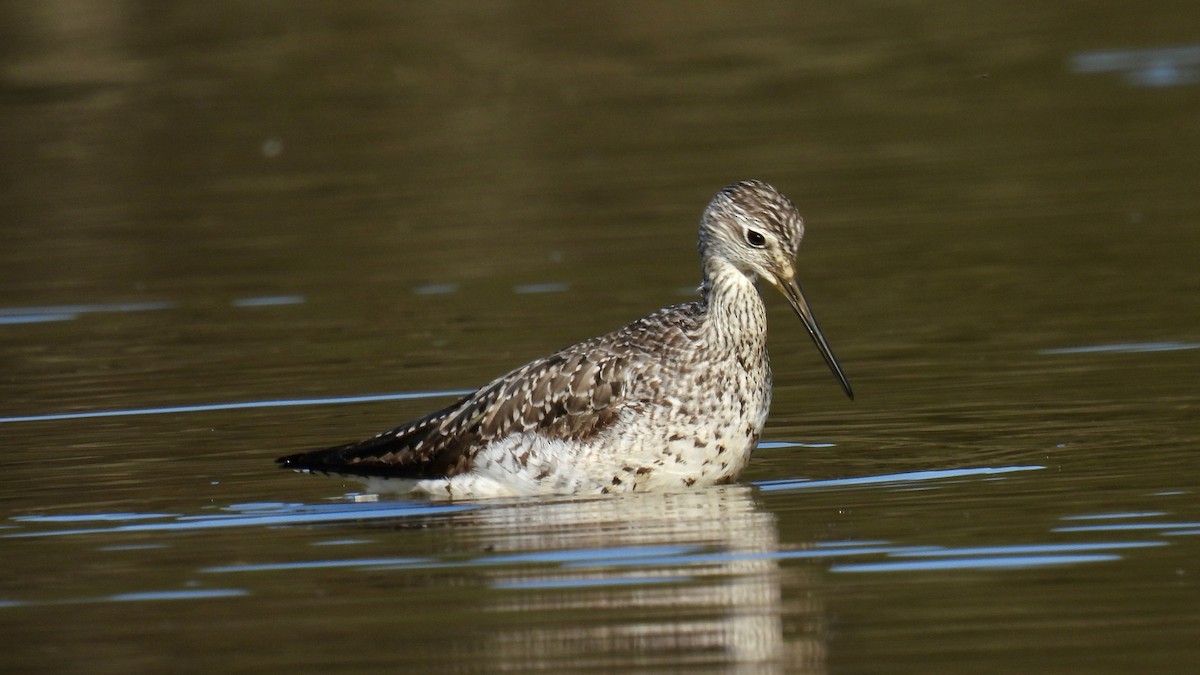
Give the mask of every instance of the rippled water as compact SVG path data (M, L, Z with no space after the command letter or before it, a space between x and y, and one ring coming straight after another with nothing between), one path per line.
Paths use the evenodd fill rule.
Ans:
M1191 5L953 4L566 5L345 3L288 7L47 2L0 9L0 426L6 485L0 496L0 664L6 672L290 672L651 670L801 672L1191 672L1200 660L1200 487L1198 223L1200 72ZM529 359L691 296L698 281L694 222L715 189L748 176L770 180L798 202L810 228L799 264L806 291L858 394L848 403L783 301L768 297L776 391L765 440L740 485L677 494L440 504L377 499L353 483L276 471L275 456L369 435L424 412Z

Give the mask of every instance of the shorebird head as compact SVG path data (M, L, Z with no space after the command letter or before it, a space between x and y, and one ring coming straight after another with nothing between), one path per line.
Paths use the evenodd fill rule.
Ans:
M701 219L700 236L700 249L703 259L719 258L750 277L761 277L777 288L785 297L806 328L828 366L839 381L847 396L853 399L853 391L841 367L824 337L811 311L796 277L795 258L804 235L804 222L792 201L766 182L747 180L730 185L718 192L706 209Z

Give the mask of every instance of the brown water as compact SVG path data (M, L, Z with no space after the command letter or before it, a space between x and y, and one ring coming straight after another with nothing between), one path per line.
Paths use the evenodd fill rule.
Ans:
M759 671L802 672L1193 672L1200 659L1200 280L1200 64L1193 3L836 3L626 3L122 3L109 1L0 7L0 423L5 485L0 497L0 668L5 672ZM355 484L276 471L276 455L374 434L530 359L682 299L698 281L694 222L715 189L748 176L770 180L798 202L810 225L799 268L810 299L859 396L848 403L782 300L769 297L777 387L765 443L741 485L684 494L436 505L357 498ZM354 397L408 393L425 397L367 402Z

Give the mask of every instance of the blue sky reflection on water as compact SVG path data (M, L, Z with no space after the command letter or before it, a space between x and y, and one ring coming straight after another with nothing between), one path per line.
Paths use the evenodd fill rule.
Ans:
M1167 519L1168 512L1147 510L1062 516L1061 521L1088 524L1053 527L1053 533L1147 533L1157 538L1126 541L1026 542L969 547L940 546L935 543L897 545L881 540L834 540L803 547L756 551L735 551L692 545L625 546L536 551L444 559L425 557L320 558L307 560L250 562L201 568L200 573L292 572L319 569L368 569L378 571L494 567L549 567L564 570L670 570L675 574L686 569L753 561L830 560L834 572L886 572L967 569L1010 569L1116 561L1125 552L1168 545L1168 541L1160 537L1200 529L1200 523ZM307 526L325 523L381 521L418 517L426 518L514 507L486 502L457 504L373 501L323 504L252 503L228 506L220 514L191 516L165 513L110 513L33 515L11 518L16 528L1 537L18 538L88 535L118 536L133 533L165 533L237 527ZM914 472L826 481L770 481L765 484L787 490L814 483L819 487L895 489L904 483L957 481L1039 469L1033 466ZM28 530L33 527L112 523L124 524L102 527ZM337 541L344 547L371 543L369 539ZM875 562L843 563L840 558L878 558ZM630 578L622 572L620 577L607 577L612 583L631 584ZM580 584L608 583L593 576ZM535 509L546 508L534 502L518 508ZM121 546L110 544L100 550L119 551Z
M1168 47L1120 50L1102 50L1080 53L1072 57L1070 62L1072 71L1083 74L1102 73L1121 73L1128 84L1141 87L1168 87L1200 84L1200 44Z
M12 538L148 532L168 532L239 527L252 527L311 524L350 521L390 519L435 515L468 511L480 507L470 504L434 504L419 502L371 502L310 505L298 504L258 505L244 512L201 516L182 516L162 514L139 516L132 514L119 514L115 520L168 519L164 522L141 523L101 528L76 529L10 533L1 536ZM85 514L80 516L58 515L42 518L38 516L23 516L20 521L33 524L93 522L107 520L105 515Z

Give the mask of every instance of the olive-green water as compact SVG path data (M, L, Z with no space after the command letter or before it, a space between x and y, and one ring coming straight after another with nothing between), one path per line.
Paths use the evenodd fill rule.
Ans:
M1061 673L1196 672L1200 648L1200 40L1193 3L719 3L47 2L0 6L0 671L69 673L592 672ZM667 495L435 504L362 496L356 483L277 471L277 455L365 437L428 411L528 360L689 297L699 280L694 231L700 211L719 187L750 176L771 181L798 203L809 224L798 267L809 298L858 395L847 402L783 300L767 290L776 391L764 442L739 485Z

